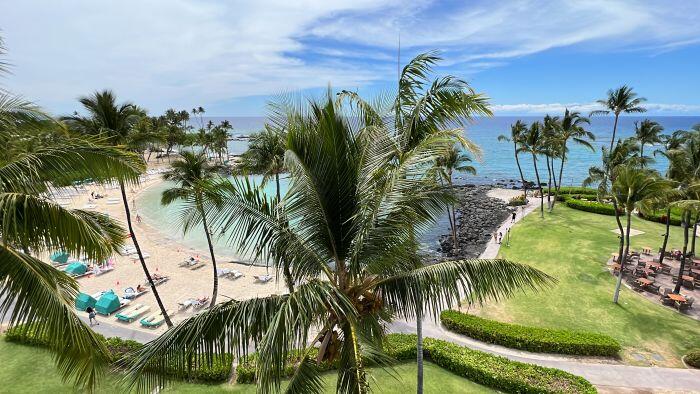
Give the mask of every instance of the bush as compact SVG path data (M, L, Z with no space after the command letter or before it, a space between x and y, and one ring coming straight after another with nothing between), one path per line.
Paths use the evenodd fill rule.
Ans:
M557 369L549 368L513 361L503 357L497 356L463 347L444 341L427 338L425 342L426 357L438 365L450 371L477 383L508 392L521 393L596 393L597 391L593 385L583 378Z
M564 200L566 205L571 208L583 211L611 216L615 216L615 210L613 206L608 204L601 203L596 201L584 201L571 197L565 197Z
M440 316L442 324L449 330L486 342L501 345L506 347L537 352L593 356L617 356L622 347L615 339L602 334L540 328L504 323L450 310L442 312Z
M597 196L597 189L592 188L576 187L572 187L562 186L559 190L560 195L565 194L584 195L589 196L593 196L593 197Z
M219 383L227 380L230 374L232 357L229 355L225 355L223 360L216 360L210 365L201 365L193 370L186 376L172 372L170 376L178 378L208 383ZM5 333L5 340L11 342L40 347L47 347L49 343L33 326L23 325L18 325L8 329ZM108 356L111 363L115 363L128 353L134 351L139 350L143 345L137 341L127 340L117 337L106 338L98 334L97 336L104 344L109 352Z
M686 355L685 354L684 360L687 365L692 367L695 368L700 368L700 349L692 351L691 352Z
M510 199L508 203L509 206L519 206L526 205L525 198L525 196L521 194Z

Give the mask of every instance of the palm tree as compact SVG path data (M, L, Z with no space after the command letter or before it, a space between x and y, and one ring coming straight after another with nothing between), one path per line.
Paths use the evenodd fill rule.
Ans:
M682 222L684 238L683 248L681 258L681 262L675 287L673 292L678 294L683 283L682 277L684 273L688 255L689 230L693 216L700 214L700 182L699 182L686 186L684 193L684 199L671 203L671 205L680 208L682 213Z
M567 143L570 139L576 144L586 147L593 151L594 149L590 142L595 140L595 135L584 129L583 125L590 123L589 119L582 116L578 111L569 111L569 109L565 109L565 113L561 120L557 138L560 142L561 146L561 151L559 175L559 184L555 192L555 196L552 208L557 200L560 188L563 182L563 176L564 164L566 161L566 155L568 151Z
M519 151L518 150L519 145L523 139L525 134L527 131L527 125L523 122L521 120L517 120L514 124L511 124L511 132L510 136L503 135L499 135L498 140L501 141L513 142L514 155L520 176L523 189L523 194L525 199L527 199L527 183L524 178L518 155ZM561 181L561 173L560 175L560 183Z
M646 119L641 122L635 122L635 137L640 145L640 156L643 165L646 164L646 159L644 155L644 148L646 144L652 145L662 142L661 133L663 131L663 127L658 123L648 119Z
M620 235L624 237L625 248L620 261L620 268L613 298L614 303L618 302L619 294L621 283L630 243L631 217L634 210L638 208L643 209L647 202L663 197L670 185L669 181L663 179L653 171L639 168L629 165L619 165L613 170L615 173L615 179L611 188L611 195L613 199L619 206L625 210L626 218L626 231Z
M543 137L542 144L542 153L545 157L547 166L548 176L548 180L547 184L548 188L548 194L547 198L548 204L548 209L551 213L552 206L551 195L551 190L552 182L554 182L555 190L557 189L556 175L554 171L554 158L560 156L560 152L562 148L561 141L558 136L561 127L558 116L553 117L549 115L546 115L543 120L542 126L543 124L542 133Z
M438 158L437 165L441 179L445 181L450 189L452 189L453 183L453 172L461 172L476 175L476 169L468 163L471 163L471 158L457 146L455 146L447 152L447 154L443 157ZM447 207L448 218L450 225L453 238L453 247L456 253L458 245L456 222L456 216L454 204Z
M589 175L583 182L582 186L587 187L597 183L597 198L601 203L609 196L611 184L615 182L616 176L615 168L624 165L638 165L638 159L637 154L639 147L632 137L624 140L618 141L613 151L609 152L604 146L602 149L602 167L593 166L588 169ZM625 243L623 226L620 218L621 212L616 199L611 199L615 213L615 217L618 228L620 234L619 238L618 263L621 263Z
M219 183L220 201L216 223L229 234L229 242L252 255L281 251L293 257L292 274L299 285L289 294L224 302L184 321L128 358L133 363L127 373L143 389L164 383L174 368L187 375L189 359L194 365L213 362L225 351L242 357L251 341L257 344L257 379L260 392L279 391L283 367L293 353L298 361L287 390L291 392L318 392L322 389L319 362L331 362L338 366L337 392L368 392L367 363L389 361L382 349L385 323L392 318L413 318L420 309L436 314L443 306L454 305L463 293L473 302L509 294L517 288L537 287L552 280L546 274L526 266L506 261L452 261L417 268L414 250L416 232L433 222L451 199L451 194L425 172L425 163L432 163L452 147L454 140L443 133L425 138L398 162L393 161L400 143L387 128L370 125L354 110L333 99L330 92L323 101L290 107L286 157L292 186L279 203L241 181L227 180ZM271 259L279 270L278 259Z
M201 220L207 240L213 269L213 289L210 308L216 304L218 289L218 276L216 259L210 229L204 208L205 199L213 198L207 187L207 183L218 175L220 167L209 165L206 156L202 153L197 154L185 151L181 153L181 159L174 162L171 169L163 174L163 179L174 182L178 185L162 192L161 205L168 205L176 201L182 201L186 203L182 217L184 233L192 228L192 218L196 217L198 221Z
M88 113L87 117L78 115L68 116L62 118L71 129L85 135L93 135L104 139L114 147L128 147L134 125L144 116L144 112L134 104L129 102L117 104L116 97L112 91L106 90L101 92L96 92L92 95L81 97L79 101ZM144 259L142 252L134 231L124 182L119 180L121 195L130 236L139 257L140 263L155 298L168 326L172 327L172 323L163 304Z
M591 112L591 116L596 115L614 113L614 119L613 131L609 149L612 152L615 139L619 116L623 113L641 113L646 112L645 108L640 106L647 100L644 98L638 97L631 87L624 85L616 89L612 89L607 92L607 99L597 100L597 103L605 107L605 110L599 110Z
M274 126L270 124L266 124L264 130L252 135L249 141L248 150L244 152L241 158L240 169L245 172L263 175L262 186L274 178L275 184L275 193L277 201L281 201L280 174L285 171L284 160L286 145L286 134L283 128ZM286 259L283 262L283 273L287 287L290 292L293 291L294 283L290 267L291 262Z
M63 378L86 390L94 390L108 365L108 352L99 338L75 313L73 302L79 291L76 281L35 256L57 250L99 261L110 256L123 241L124 231L117 222L100 213L65 208L52 200L56 189L90 178L97 182L106 182L116 178L126 182L135 182L143 166L137 155L109 147L93 139L82 139L69 136L62 127L33 104L0 89L0 143L3 147L0 157L0 240L0 315L10 327L25 325L36 331L37 336L44 339L56 362ZM23 143L28 140L34 141L30 149ZM0 55L3 50L0 37Z
M543 145L544 138L542 134L542 122L536 121L531 124L522 142L519 152L526 152L531 154L536 177L537 184L540 196L541 204L541 218L544 218L544 199L542 186L537 165L537 156L542 154L543 150L542 143Z

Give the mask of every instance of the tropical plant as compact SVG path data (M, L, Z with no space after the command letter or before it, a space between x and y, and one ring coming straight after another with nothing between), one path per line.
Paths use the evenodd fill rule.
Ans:
M644 157L644 149L645 145L651 145L663 142L661 135L663 128L659 123L645 118L642 122L635 122L635 137L640 145L640 153L641 165L646 165L651 158Z
M436 166L439 172L441 179L446 182L448 187L452 190L453 182L453 172L459 172L475 175L477 170L471 165L471 158L457 146L455 146L447 152L445 156L438 158ZM457 232L456 215L454 204L452 204L447 207L448 218L453 239L453 247L456 253L458 246Z
M542 131L542 122L536 121L531 124L526 134L519 149L519 152L527 153L531 154L541 203L541 217L544 218L544 199L542 186L537 165L537 156L543 153L543 145L544 139Z
M614 117L614 122L609 151L612 151L615 141L617 127L620 114L625 113L639 113L646 112L645 108L641 106L647 99L638 96L631 87L624 85L616 89L612 89L607 92L607 99L597 100L597 103L605 107L607 109L592 111L591 116L596 115L613 113Z
M637 153L639 148L637 143L631 138L619 141L610 153L605 147L601 147L602 155L602 167L596 166L591 166L588 171L589 175L583 180L582 187L588 187L597 183L597 198L599 202L603 202L609 196L611 183L615 181L616 174L615 170L618 166L627 165L638 165L638 160ZM622 256L625 243L623 226L620 217L621 212L616 199L611 198L619 234L619 238L618 263L621 263Z
M80 97L79 101L87 113L87 117L77 114L63 117L62 120L74 131L84 135L96 136L103 139L112 146L128 150L129 144L133 146L132 133L137 122L145 115L144 111L132 103L128 102L117 104L117 98L111 90L105 90L101 92L96 92L89 96ZM134 231L124 181L118 180L128 228L131 239L137 252L142 269L150 285L153 294L168 326L172 327L172 323L163 304L144 259L142 252Z
M432 223L452 198L433 176L427 176L425 167L454 146L453 133L439 133L420 140L397 162L396 153L403 142L387 128L368 125L358 113L333 99L330 93L321 101L287 108L288 127L286 164L292 185L281 201L268 198L245 181L227 180L217 183L221 206L208 206L231 243L247 255L259 256L284 250L285 256L292 256L292 274L299 285L289 294L224 302L184 321L126 359L131 362L128 374L144 390L167 381L166 370L174 368L185 377L191 365L212 362L228 351L239 357L245 355L251 342L257 346L256 374L259 392L279 391L284 365L292 353L299 359L286 392L318 392L322 389L318 362L332 362L338 366L337 392L368 392L367 364L372 362L384 365L391 360L383 353L384 324L394 318L412 319L420 309L436 315L443 307L453 305L465 295L471 303L501 297L521 288L535 288L552 280L545 274L526 266L502 260L451 261L423 267L415 258L416 234ZM279 271L278 259L271 258Z
M620 268L613 298L614 303L618 302L620 288L625 265L629 251L631 224L631 218L632 214L635 209L644 209L647 202L663 197L671 186L670 182L662 178L654 171L623 164L614 168L615 177L610 191L612 199L617 202L617 205L625 210L626 218L626 227L625 232L620 234L624 239L625 248L620 261Z
M556 175L554 169L554 163L555 157L559 157L562 149L562 142L559 137L561 126L559 118L546 115L543 120L542 125L542 135L543 137L541 147L546 162L548 175L547 188L548 192L547 195L548 209L551 213L552 206L551 191L552 183L553 183L556 191L557 187Z
M193 217L196 222L201 222L205 233L212 263L213 277L213 288L210 306L216 305L218 290L218 275L217 266L212 239L212 234L204 208L205 203L215 197L210 192L206 185L218 175L220 167L209 164L206 156L202 153L197 154L185 151L180 153L181 159L172 163L171 169L163 174L163 179L168 181L175 182L177 186L164 190L162 194L161 205L168 205L176 201L184 202L181 215L183 231L186 233L193 228Z
M0 157L0 269L0 319L10 327L31 326L45 338L63 378L86 390L93 390L102 378L108 362L106 350L95 333L74 313L73 302L78 293L78 285L72 278L36 257L57 250L99 261L110 256L123 239L124 230L106 215L94 212L64 208L52 200L57 189L90 178L98 182L118 178L125 182L135 182L142 165L136 155L109 147L94 139L80 139L67 136L64 129L32 103L0 89L0 143L3 147ZM34 142L28 151L26 143L28 139ZM0 55L4 51L0 37Z
M555 197L551 207L553 207L559 196L560 189L563 182L563 175L564 165L566 161L566 156L568 149L567 145L570 140L577 144L585 147L594 152L594 149L590 142L595 140L595 135L584 128L584 124L590 124L589 119L584 117L578 112L565 109L564 115L560 120L557 138L561 145L561 151L559 175L559 184L555 192Z
M527 131L527 125L523 122L521 120L517 120L514 124L511 124L511 132L510 136L503 135L499 135L498 140L503 141L512 142L513 144L514 155L520 176L523 189L523 193L525 201L527 198L527 183L524 177L521 166L519 160L519 151L518 149L519 145L523 139L525 134Z

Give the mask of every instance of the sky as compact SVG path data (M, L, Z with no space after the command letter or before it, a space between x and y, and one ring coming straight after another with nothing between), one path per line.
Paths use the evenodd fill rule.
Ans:
M626 83L647 100L650 115L700 115L700 0L668 1L615 1L611 0L531 1L324 0L236 1L182 0L117 1L71 0L0 0L0 33L7 51L2 60L11 64L11 74L0 77L0 86L34 101L56 115L78 110L77 98L109 87L120 99L132 101L157 114L168 108L187 109L201 105L209 116L260 116L266 114L266 103L278 95L291 92L316 95L328 88L354 90L367 97L394 90L399 60L402 65L419 53L437 49L444 58L434 75L452 74L469 82L474 89L489 96L495 114L520 115L562 112L564 107L587 111L595 108L594 100L604 98L607 90Z

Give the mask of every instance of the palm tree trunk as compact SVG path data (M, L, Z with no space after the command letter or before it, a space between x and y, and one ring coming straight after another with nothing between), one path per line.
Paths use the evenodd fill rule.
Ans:
M690 252L692 256L695 256L695 250L696 240L697 236L698 222L700 219L700 214L698 214L694 223L691 241L691 250Z
M456 251L458 243L457 235L456 220L456 215L454 205L450 206L452 207L448 206L448 208L450 211L452 227L452 233L454 245L454 250ZM448 184L451 190L453 188L452 177L452 171L448 169Z
M527 187L526 182L524 178L521 166L519 161L517 149L517 143L514 142L514 153L516 162L520 176L522 184L524 196L525 200L527 200Z
M202 203L202 199L201 194L198 198L198 208L202 217L202 222L206 236L208 244L213 270L213 287L212 298L210 303L210 307L214 307L216 305L216 301L218 293L218 282L217 265L212 241L211 236L208 225L205 212Z
M125 190L124 184L121 180L119 183L126 217L126 220L131 237L142 267L158 305L168 327L173 327L173 324L169 317L160 297L146 264L138 242L135 235L131 219L131 215L128 203L128 199Z
M685 268L687 248L689 239L689 229L690 213L684 213L683 221L684 241L683 249L679 271L677 279L676 285L673 292L678 295L683 282L682 276Z
M615 217L619 232L620 242L618 254L618 259L616 263L621 264L622 260L624 245L624 234L623 227L621 222L617 202L613 197L613 205L615 212Z
M642 159L641 166L644 167L645 165L643 160L644 158L644 153L643 155L644 147L644 143L640 143L640 158Z
M564 163L566 158L566 145L564 145L563 148L560 166L559 177L559 182L558 186L555 187L555 196L551 209L553 209L556 202L558 198L560 189L562 184Z
M616 134L616 131L618 123L619 114L617 112L615 115L615 119L614 123L613 132L610 144L609 153L611 153L613 148L614 143Z
M285 257L283 260L283 276L284 274L286 284L291 295L294 291L294 283L291 272L289 261ZM280 202L281 200L280 184L279 177L279 173L275 173L276 193L277 201Z
M536 174L536 178L539 192L540 193L541 207L541 218L544 218L543 197L543 191L541 185L539 174L537 166L537 162L536 157L534 153L532 153L533 163Z
M423 340L422 323L423 315L421 309L422 303L418 303L421 304L417 310L416 319L417 345L417 394L422 394L423 392L424 371L423 370Z
M670 229L670 218L671 212L670 207L668 207L666 213L666 217L665 230L664 239L661 250L660 251L659 264L663 263L668 241Z
M547 199L548 203L548 209L551 213L551 190L553 166L553 162L552 157L551 159L549 155L546 156L547 160L548 180L548 195Z
M619 295L620 290L622 281L624 266L626 262L626 257L629 250L629 241L631 222L631 212L627 209L626 218L627 216L626 231L624 237L626 246L625 247L624 254L621 260L620 267L619 271L614 295L613 302L617 304L618 303ZM619 230L622 230L621 226Z

